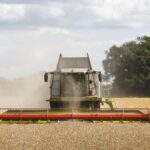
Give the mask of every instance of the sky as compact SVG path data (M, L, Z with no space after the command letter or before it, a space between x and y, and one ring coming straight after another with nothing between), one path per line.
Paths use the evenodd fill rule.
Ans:
M150 22L150 0L0 0L0 77L14 78L31 74L38 71L51 71L55 69L60 52L64 56L85 56L89 53L93 68L96 70L102 70L102 60L106 58L105 51L115 44L118 45L131 40L135 40L137 37L145 35L150 35L150 30L149 26Z

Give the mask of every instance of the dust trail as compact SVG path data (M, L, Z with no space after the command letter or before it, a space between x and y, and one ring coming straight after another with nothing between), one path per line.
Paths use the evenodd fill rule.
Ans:
M47 102L45 100L49 98L49 83L44 83L43 78L43 72L39 72L32 75L11 80L3 79L5 78L0 78L0 108L41 108L48 108L49 106Z
M68 108L69 107L68 109L72 110L74 112L78 111L80 107L80 101L82 100L79 98L83 96L82 87L83 89L82 85L83 86L80 80L77 80L76 77L79 78L81 77L79 76L72 75L68 75L65 77L63 88L63 96L67 96L71 98L69 100L69 104Z
M70 101L69 105L72 109L73 112L76 112L77 110L77 113L80 107L80 102L78 97L82 95L80 87L81 87L81 83L76 81L72 76L71 80L73 85L72 84L73 89L73 93L74 99L73 97L72 102Z

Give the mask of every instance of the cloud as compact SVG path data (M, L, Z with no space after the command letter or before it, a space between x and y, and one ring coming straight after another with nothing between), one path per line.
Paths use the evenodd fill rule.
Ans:
M112 25L113 27L113 23L118 22L116 23L122 25L123 29L126 25L127 27L136 28L143 27L146 23L150 21L149 14L150 16L150 2L147 0L131 0L133 1L127 0L124 1L120 0L108 0L102 1L104 0L99 0L87 1L83 0L84 3L86 7L85 7L87 12L90 12L93 16L97 17L94 19L100 20L98 21L102 24L112 21Z
M94 1L86 0L78 0L80 1L70 0L65 1L63 0L55 0L49 1L47 0L34 2L36 1L31 1L7 0L5 4L3 3L0 4L0 8L1 25L0 29L6 30L4 28L11 29L17 28L16 29L24 28L45 27L64 28L68 28L73 30L84 29L88 29L88 31L91 27L93 31L94 28L107 29L114 29L116 30L121 28L124 29L128 28L135 29L144 27L150 23L150 17L149 19L150 11L150 0L131 0L133 1L127 0L124 1L120 0L92 0ZM19 24L18 22L14 23L14 20L20 20ZM7 24L6 20L13 21L8 23Z
M14 4L13 5L7 4L0 4L0 20L6 21L13 20L18 21L16 20L22 19L25 15L25 7L24 5L20 5Z

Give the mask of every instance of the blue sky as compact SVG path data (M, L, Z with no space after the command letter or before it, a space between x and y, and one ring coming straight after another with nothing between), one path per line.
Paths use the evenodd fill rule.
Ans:
M60 52L65 56L86 56L87 51L89 53L92 63L94 69L98 70L102 70L102 65L101 61L105 58L105 51L115 44L119 45L123 43L134 39L139 36L150 34L150 30L149 26L150 22L150 0L75 0L1 0L0 3L0 76L11 78L27 75L37 71L47 71L55 69L58 57Z

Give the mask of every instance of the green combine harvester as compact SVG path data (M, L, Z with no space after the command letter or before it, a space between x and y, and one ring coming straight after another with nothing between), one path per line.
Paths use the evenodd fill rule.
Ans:
M87 53L87 57L64 57L60 54L56 70L51 72L46 72L44 76L45 83L46 82L48 82L48 77L50 77L50 97L47 101L49 102L50 108L51 109L57 109L61 108L70 109L76 109L80 108L83 109L96 110L100 109L100 105L104 103L102 102L101 87L101 80L102 82L101 72L93 70L90 61L88 54Z

